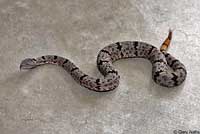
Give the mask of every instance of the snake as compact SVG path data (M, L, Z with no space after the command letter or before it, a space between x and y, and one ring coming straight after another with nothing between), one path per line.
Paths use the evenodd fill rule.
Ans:
M97 58L97 67L103 77L96 78L89 75L85 73L70 60L66 58L60 56L54 55L47 55L41 56L37 58L26 58L21 62L20 66L20 70L25 69L27 70L32 69L41 65L48 64L52 64L60 66L65 69L69 73L70 73L74 80L84 87L90 90L98 92L104 92L111 91L117 88L120 80L120 76L117 70L113 67L113 63L118 60L128 58L142 58L146 59L151 62L152 66L152 79L159 85L165 87L170 88L178 86L183 83L186 78L187 72L185 67L183 63L181 63L178 59L174 57L169 53L167 51L172 38L172 30L169 30L168 36L162 44L159 49L152 45L145 42L139 41L124 41L113 43L104 47L104 48L99 51Z

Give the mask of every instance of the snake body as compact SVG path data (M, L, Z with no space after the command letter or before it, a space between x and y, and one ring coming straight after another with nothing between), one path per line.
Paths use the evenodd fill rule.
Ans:
M62 67L69 72L76 82L92 91L103 92L114 90L119 84L120 77L117 70L113 67L112 63L119 59L128 58L144 58L148 60L152 63L152 77L154 81L158 84L162 86L169 87L174 87L179 85L185 80L187 72L184 65L177 59L170 54L164 51L161 51L152 45L144 42L134 41L125 41L123 42L117 42L109 45L105 47L98 53L97 60L97 67L104 77L100 78L95 78L90 76L86 74L82 71L72 62L68 59L59 56L53 55L47 55L36 58L27 58L22 61L20 65L20 69L31 69L44 64L55 64Z

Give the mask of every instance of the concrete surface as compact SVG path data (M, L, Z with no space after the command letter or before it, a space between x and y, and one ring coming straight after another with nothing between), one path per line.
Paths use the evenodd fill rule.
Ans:
M168 134L185 131L200 131L200 53L200 9L199 11L200 4L199 0L121 0L10 0L0 0L0 113L0 134L134 134ZM188 77L184 84L179 87L171 89L164 88L157 85L151 80L151 64L147 61L140 59L129 59L120 61L115 63L116 68L120 71L121 79L120 85L115 91L106 93L96 93L79 86L62 68L51 65L47 65L33 70L20 72L18 67L22 59L29 57L37 57L46 54L55 54L69 58L87 73L93 76L101 76L96 67L96 57L99 50L105 46L116 41L133 40L139 40L147 42L159 47L167 35L169 27L174 29L173 41L169 52L178 58L186 65L188 72Z

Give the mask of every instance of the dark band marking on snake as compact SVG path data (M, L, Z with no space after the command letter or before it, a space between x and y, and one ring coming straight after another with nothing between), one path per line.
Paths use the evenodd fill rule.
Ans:
M174 60L172 61L170 66L173 66L177 61L178 63L178 60Z
M107 51L105 50L102 50L100 51L106 53L110 56L112 55Z
M84 75L80 77L80 81L81 81L86 77L89 75L84 74Z
M120 42L115 43L117 44L117 48L120 52L122 48L122 46L120 44Z
M57 58L56 54L54 57L54 60L58 59Z
M65 64L70 60L66 59L63 63L63 67L64 65Z
M131 41L117 42L109 45L100 50L97 57L97 67L104 77L98 78L92 77L84 73L73 63L68 59L55 55L47 55L36 58L27 58L22 61L20 65L20 69L32 69L38 66L46 64L55 64L62 67L71 74L71 75L80 85L85 87L91 90L99 92L105 92L113 90L119 85L119 81L120 77L117 70L116 71L112 65L112 63L120 59L129 58L144 58L148 60L152 63L152 79L158 84L162 86L169 87L174 87L180 85L185 80L187 73L184 65L177 59L170 54L166 52L171 41L172 37L172 31L169 31L168 36L161 46L160 50L153 46L147 43L143 42L135 41Z
M154 48L153 46L152 46L149 51L148 54L149 55L150 55Z
M72 69L71 72L71 73L76 70L80 68L76 67Z

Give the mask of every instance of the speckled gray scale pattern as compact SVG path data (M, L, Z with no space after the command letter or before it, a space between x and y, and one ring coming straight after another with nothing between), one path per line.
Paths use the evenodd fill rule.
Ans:
M158 84L162 86L168 87L172 87L180 85L185 79L187 73L185 67L179 60L175 58L167 52L162 52L155 47L149 44L143 42L133 41L125 41L123 42L118 42L107 46L102 49L99 53L97 57L97 66L99 70L103 75L105 77L99 78L95 78L88 75L84 73L73 63L68 59L59 56L53 55L48 55L37 58L28 58L22 61L20 65L20 69L31 69L44 64L55 64L61 66L70 73L75 80L82 86L94 91L100 92L104 92L114 90L119 84L120 77L117 71L113 66L112 63L119 59L128 58L144 58L148 60L152 63L152 77L154 81ZM129 71L134 71L133 69Z

